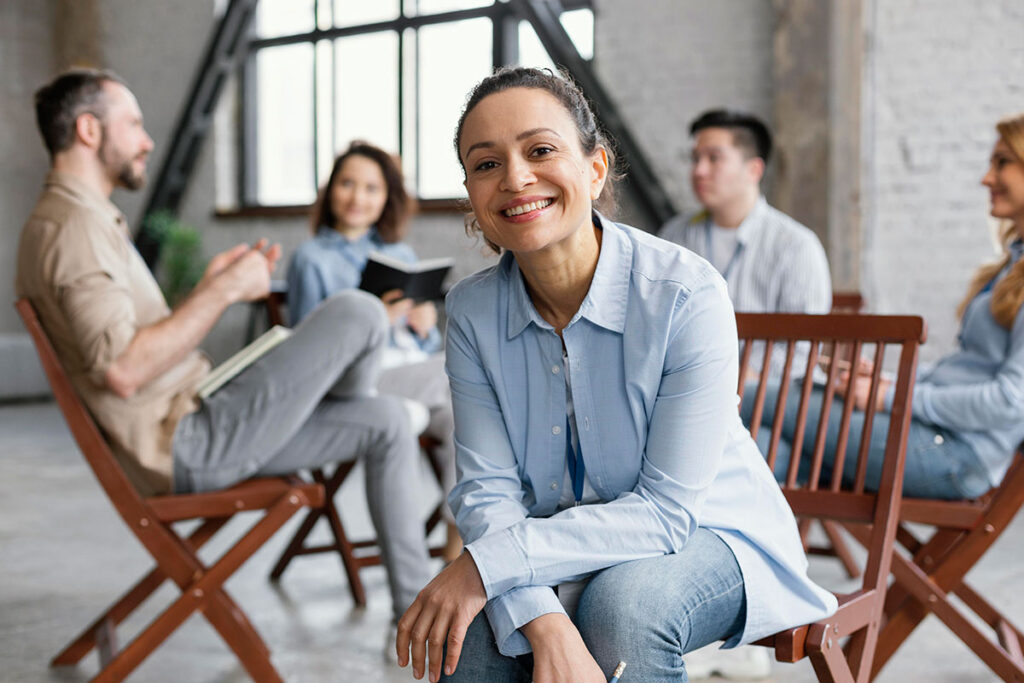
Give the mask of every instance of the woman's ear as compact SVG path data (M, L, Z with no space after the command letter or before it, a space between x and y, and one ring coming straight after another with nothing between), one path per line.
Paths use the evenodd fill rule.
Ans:
M603 189L609 170L609 162L607 150L603 147L599 147L594 153L592 157L591 168L591 190L590 195L592 201L597 199L600 195Z

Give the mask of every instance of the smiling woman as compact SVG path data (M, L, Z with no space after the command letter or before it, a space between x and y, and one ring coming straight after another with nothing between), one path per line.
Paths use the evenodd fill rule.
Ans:
M610 149L576 85L548 72L519 68L499 71L476 86L459 123L456 142L475 219L473 225L502 256L499 264L459 283L448 296L447 370L452 387L459 479L449 499L468 549L425 588L399 622L397 647L401 664L412 662L415 675L449 680L606 681L621 659L629 663L631 677L647 681L686 680L681 654L722 638L731 646L826 616L835 609L835 598L807 580L805 559L791 511L735 410L737 359L735 320L723 282L710 265L683 249L606 218L593 209L609 193Z

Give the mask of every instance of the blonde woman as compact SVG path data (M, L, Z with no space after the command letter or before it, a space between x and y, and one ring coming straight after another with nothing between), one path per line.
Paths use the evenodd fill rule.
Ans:
M904 490L907 496L957 500L975 498L1001 482L1017 446L1024 440L1024 261L1024 113L1002 120L996 126L999 136L992 151L988 169L981 182L990 192L990 215L1002 221L1000 234L1004 253L999 261L979 268L959 308L961 326L956 349L928 368L919 368L913 399L913 417L908 437ZM875 426L868 472L868 484L877 486L892 398L892 390L880 392ZM863 411L867 402L867 378L858 375L854 406ZM829 452L833 451L841 410L832 407ZM793 402L782 436L792 435L797 403ZM859 429L864 414L855 410L851 429ZM847 457L850 478L857 458ZM765 406L765 421L774 414L774 407ZM843 375L840 390L844 392L849 378Z

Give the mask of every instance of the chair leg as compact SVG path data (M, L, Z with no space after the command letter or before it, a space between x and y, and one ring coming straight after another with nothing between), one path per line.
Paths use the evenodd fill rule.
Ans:
M893 555L893 573L896 580L912 594L913 599L889 619L879 638L879 643L886 647L879 647L872 668L874 677L921 619L917 618L922 611L934 613L949 629L999 676L1007 681L1024 680L1024 664L1015 661L1010 653L986 637L951 603L944 588L938 585L916 565L902 557Z
M806 646L808 655L820 683L856 683L838 639L829 637L827 630L827 625L813 624L808 634Z
M312 470L313 480L325 487L325 503L323 507L311 509L271 571L270 578L275 581L280 578L290 563L296 556L305 554L305 541L318 520L324 516L328 508L334 508L334 497L348 475L355 465L355 461L340 463L329 479L325 475L323 469L319 468Z
M284 551L275 564L270 574L270 579L276 581L281 577L293 558L300 554L305 540L318 520L323 516L324 512L323 508L316 508L308 511L306 516Z
M336 543L336 547L341 559L354 603L360 607L365 607L367 603L365 589L359 575L360 563L355 557L352 544L347 537L338 512L332 498L328 497L325 501L323 512L327 519Z
M256 680L277 683L281 680L269 659L269 651L249 623L229 616L227 612L240 609L223 592L223 583L271 537L294 513L301 503L297 496L286 495L267 510L263 517L208 570L197 570L190 581L175 580L183 594L152 622L100 672L95 681L121 681L131 673L138 665L194 612L200 609L205 615L212 608L213 614L212 625L224 635L246 669ZM156 559L167 576L182 576L181 567L201 565L184 543L177 551ZM258 640L261 645L253 647L252 640Z
M843 565L849 578L857 578L861 575L861 571L850 550L845 538L839 533L840 525L833 521L823 520L822 525L825 532L828 537L833 551Z
M102 630L115 628L155 591L168 577L159 566L152 570L112 605L76 638L51 660L50 666L63 666L76 664L96 646ZM188 537L187 542L193 550L198 550L226 523L228 519L210 519L205 521ZM108 658L112 658L116 649L116 645ZM108 637L107 643L117 641Z

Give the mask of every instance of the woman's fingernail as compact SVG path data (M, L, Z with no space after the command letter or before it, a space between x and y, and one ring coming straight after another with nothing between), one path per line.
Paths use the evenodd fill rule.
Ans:
M445 667L445 674L450 676L453 673L453 669L451 665L449 665Z

